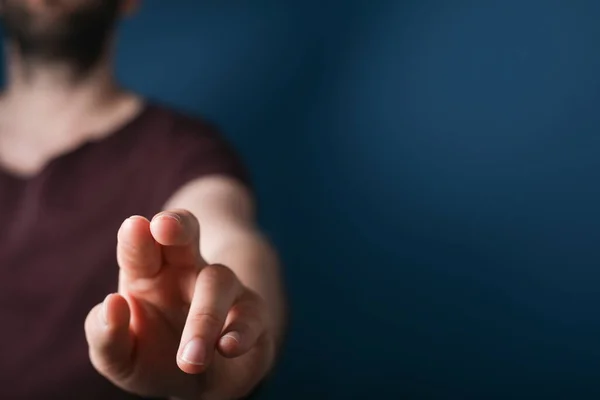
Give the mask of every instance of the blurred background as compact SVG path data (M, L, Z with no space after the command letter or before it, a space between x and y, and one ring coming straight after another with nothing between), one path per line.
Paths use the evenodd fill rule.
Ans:
M289 340L278 371L261 396L265 399L597 399L600 395L600 211L600 4L597 0L405 1L166 1L147 0L138 17L124 23L118 53L119 76L130 88L218 123L243 156L252 172L261 204L261 223L283 255L293 314Z

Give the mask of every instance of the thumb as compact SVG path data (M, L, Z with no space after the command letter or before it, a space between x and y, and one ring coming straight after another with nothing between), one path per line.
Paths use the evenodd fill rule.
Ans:
M110 294L105 298L104 302L94 307L87 316L85 323L85 331L88 344L91 362L98 372L110 380L117 381L122 381L128 378L133 370L133 350L134 340L129 328L131 314L129 306L126 300L118 294Z

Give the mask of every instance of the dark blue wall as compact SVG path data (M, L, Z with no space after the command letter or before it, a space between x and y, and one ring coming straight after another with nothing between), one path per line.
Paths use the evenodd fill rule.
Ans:
M140 17L125 24L119 54L119 73L125 82L144 93L217 121L243 154L252 169L262 204L262 222L283 253L293 308L293 329L281 367L265 399L370 399L389 398L434 399L583 399L600 397L600 187L600 4L597 0L411 1L182 1L146 1Z
M135 88L218 121L240 149L253 170L262 202L262 221L285 257L294 314L292 335L279 374L266 397L276 399L337 398L494 399L543 397L580 399L600 396L600 186L600 4L597 0L411 1L279 1L263 2L148 2L140 17L126 25L120 53L120 75Z

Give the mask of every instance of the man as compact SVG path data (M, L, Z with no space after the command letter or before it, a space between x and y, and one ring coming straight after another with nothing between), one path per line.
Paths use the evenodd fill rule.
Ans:
M283 337L285 316L284 299L276 253L256 228L251 185L235 152L210 125L145 100L118 87L111 74L111 51L114 27L119 18L134 11L134 0L0 0L1 12L7 39L7 87L0 100L0 316L0 399L92 399L163 398L191 400L241 398L252 392L272 368Z

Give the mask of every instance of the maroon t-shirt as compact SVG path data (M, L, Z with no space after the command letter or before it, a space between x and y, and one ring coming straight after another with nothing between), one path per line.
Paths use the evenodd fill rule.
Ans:
M116 233L123 220L132 215L142 215L150 218L161 210L171 195L180 187L191 180L209 174L224 174L248 184L248 179L242 164L230 145L208 124L155 104L149 104L137 117L117 132L101 141L88 143L54 160L37 176L24 180L0 170L0 399L49 399L114 400L137 398L119 390L94 370L89 360L83 322L90 309L102 301L107 294L117 290L118 268L116 261Z

